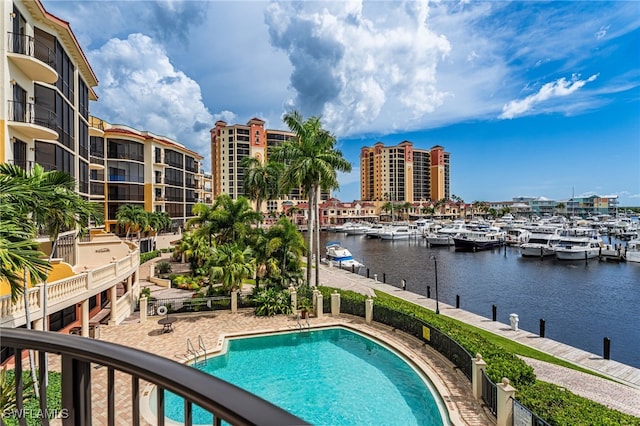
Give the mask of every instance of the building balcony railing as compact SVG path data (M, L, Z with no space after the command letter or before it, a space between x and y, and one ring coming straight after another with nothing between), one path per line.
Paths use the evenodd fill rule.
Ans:
M46 296L47 313L56 312L89 298L115 285L133 274L139 268L139 251L135 250L125 257L98 268L47 284ZM0 297L0 327L17 327L26 323L24 295L20 295L16 301L12 302L10 295ZM31 321L43 318L43 310L45 293L42 288L44 284L39 284L29 290L27 296Z
M58 139L58 133L56 130L56 115L53 111L31 102L8 100L8 125L15 128L26 135L35 139L40 139L53 140Z
M45 353L60 355L62 369L61 400L65 415L63 424L92 425L93 416L106 415L107 424L116 424L116 418L123 414L116 403L121 397L116 385L116 371L131 376L130 399L132 425L141 425L140 395L140 381L156 384L157 388L155 405L158 424L165 425L165 391L172 392L185 399L184 410L185 425L191 425L194 404L213 414L215 425L220 425L224 421L233 425L256 425L260 424L285 425L306 425L304 421L280 408L252 394L229 383L191 367L160 356L132 348L98 340L63 334L30 330L3 329L1 348L11 348L16 354L26 349L38 351L41 393L40 408L44 414L47 407L46 393L43 386L47 359ZM18 408L23 407L23 395L24 383L22 379L23 364L22 357L16 356L15 361L15 390ZM92 386L92 382L98 380L92 364L108 368L102 393L93 401L92 392L100 392L100 386Z
M95 117L89 116L88 123L89 121L89 130L90 136L95 136L100 137L104 136L104 126L103 121ZM87 109L87 113L88 115L88 111Z
M58 79L58 75L56 71L53 67L55 64L55 53L48 47L31 36L24 34L19 34L8 31L8 57L27 77L33 81L40 81L51 84L55 84Z

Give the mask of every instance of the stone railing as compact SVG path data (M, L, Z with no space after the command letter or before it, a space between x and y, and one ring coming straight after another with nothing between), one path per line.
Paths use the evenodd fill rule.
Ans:
M47 304L47 315L81 302L117 284L137 271L139 266L139 251L135 250L125 257L97 269L91 270L57 281L48 284L46 290ZM9 327L17 327L26 324L24 301L22 294L15 302L11 302L11 295L0 296L0 326ZM45 293L43 289L44 285L40 284L28 291L30 320L32 321L42 319ZM131 306L134 300L131 290L128 297L119 299L116 305L126 305ZM139 288L135 282L134 290ZM118 316L118 321L124 319Z

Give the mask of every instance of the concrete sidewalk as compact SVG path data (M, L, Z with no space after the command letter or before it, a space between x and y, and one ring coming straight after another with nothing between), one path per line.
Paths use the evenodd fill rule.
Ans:
M564 387L574 393L625 413L640 417L640 369L611 360L605 360L602 356L590 353L547 338L542 338L535 334L523 330L513 331L509 325L486 318L441 302L439 306L441 315L447 316L520 343L610 378L618 383L563 367L525 358L526 362L534 368L538 379ZM375 295L374 290L384 292L435 311L436 301L400 288L358 275L338 268L320 265L320 284L328 286L356 292L367 295Z

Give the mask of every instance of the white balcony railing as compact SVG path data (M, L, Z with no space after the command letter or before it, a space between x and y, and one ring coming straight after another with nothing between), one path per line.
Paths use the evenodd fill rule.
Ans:
M138 270L139 264L139 251L135 250L125 257L99 268L47 284L47 313L51 314L72 305L83 301L117 284ZM11 301L10 295L0 297L0 326L17 327L26 323L24 300L23 295L19 296L15 303ZM43 283L28 290L30 321L42 319L43 315L44 296ZM127 308L129 310L133 299L132 292L128 292L116 302L116 307L119 321Z

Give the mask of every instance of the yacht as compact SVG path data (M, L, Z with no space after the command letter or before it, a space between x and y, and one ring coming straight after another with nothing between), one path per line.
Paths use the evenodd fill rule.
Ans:
M527 242L530 238L532 233L526 229L520 228L511 228L506 230L506 238L505 243L508 245L514 245L519 246L522 244Z
M492 227L490 228L480 228L463 233L458 234L453 237L454 245L456 251L477 251L490 249L502 246L505 241L505 233L498 228Z
M456 235L466 233L470 231L467 227L464 221L454 221L454 222L441 228L435 232L426 234L425 237L429 246L449 246L454 245L453 237Z
M635 240L628 241L626 245L624 253L625 253L625 257L626 261L631 262L635 262L640 263L640 239L633 239Z
M362 224L351 224L353 225L343 227L343 230L346 235L364 235L369 230L369 226Z
M569 228L561 231L560 236L560 240L554 249L557 259L562 260L583 260L598 257L601 249L604 245L601 237L598 231L591 228L580 227L578 228Z
M552 233L532 233L529 238L528 241L520 245L521 255L527 257L527 256L538 257L551 256L555 255L555 246L561 241L557 231Z
M391 226L384 230L379 233L379 238L383 240L405 240L409 239L412 233L408 226Z
M380 237L380 233L384 231L385 227L383 224L379 223L373 223L365 233L366 237L369 238L378 238Z
M327 242L326 247L325 245L326 255L325 262L332 266L337 266L346 270L353 270L357 272L365 265L354 259L350 251L346 248L342 246L340 242L335 241L333 242Z

